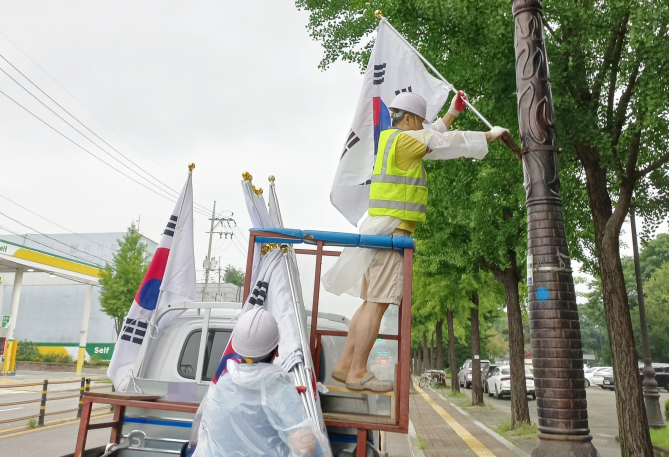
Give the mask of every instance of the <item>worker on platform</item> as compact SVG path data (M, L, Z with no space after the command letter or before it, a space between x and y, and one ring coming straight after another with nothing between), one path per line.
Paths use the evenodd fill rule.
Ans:
M360 234L411 236L419 222L425 222L428 197L428 187L422 159L445 160L461 157L481 159L488 153L487 142L499 139L507 130L497 126L486 132L449 131L454 120L465 108L466 95L460 91L453 97L450 108L443 118L432 124L426 122L427 101L417 93L405 92L399 93L390 105L392 126L380 133L369 198L369 217L361 224ZM351 390L392 391L394 383L380 380L367 369L368 357L378 336L382 318L389 305L400 305L403 291L403 267L402 254L393 250L379 250L375 252L365 249L347 248L323 279L325 289L336 294L344 292L360 296L364 301L352 318L343 354L331 375L333 379L343 383Z
M277 457L300 456L321 456L323 438L312 420L304 412L300 398L289 374L279 366L272 363L278 353L279 329L275 318L263 308L257 308L247 312L240 317L233 334L232 347L242 358L241 365L231 359L227 365L227 373L223 375L210 393L207 406L203 412L197 448L194 455L210 457L239 456L266 456Z

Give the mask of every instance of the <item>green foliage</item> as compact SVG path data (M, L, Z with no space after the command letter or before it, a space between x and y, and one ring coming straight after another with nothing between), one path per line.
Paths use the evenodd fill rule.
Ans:
M669 363L669 327L669 263L665 263L662 267L656 270L647 284L646 289L647 298L645 302L650 348L653 361L664 363ZM640 343L636 346L640 347Z
M43 356L41 361L47 363L71 364L75 362L69 355L65 354L52 353L48 353Z
M230 264L225 267L223 281L226 283L230 283L239 286L244 286L245 275L244 270L237 268Z
M661 429L650 429L651 442L655 445L669 450L669 428L665 428Z
M669 421L669 398L665 403L665 420Z
M505 421L497 425L497 431L503 435L507 437L524 438L530 438L538 436L538 431L537 424L529 424L519 423L516 429L513 429L511 421Z
M426 445L426 444L421 435L417 435L417 439L419 448L421 449L425 449Z
M121 325L131 306L147 270L146 244L141 243L141 236L133 222L122 240L118 240L118 249L114 255L112 264L106 264L100 275L100 283L102 287L100 295L101 310L114 319L117 334L121 329Z
M88 362L85 362L86 365L93 366L101 367L108 366L110 362L110 361L106 360L102 360L98 354L93 354Z
M23 361L36 362L43 361L43 356L39 352L35 343L25 340L18 342L17 353L17 361Z
M32 429L36 428L38 423L36 419L35 420L34 418L27 421L26 427Z

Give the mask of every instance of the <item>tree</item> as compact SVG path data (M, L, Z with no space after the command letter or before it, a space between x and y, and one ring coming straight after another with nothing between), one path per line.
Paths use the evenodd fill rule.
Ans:
M666 50L669 46L669 0L650 2L630 1L572 2L565 0L551 0L544 3L544 21L558 140L564 218L572 257L582 261L585 267L600 275L617 387L616 396L620 442L624 455L652 455L638 373L636 352L619 249L620 230L635 191L637 210L653 227L667 215L669 182L669 78L666 69ZM325 51L321 69L338 59L361 63L366 61L373 42L368 39L377 24L373 10L379 8L407 38L457 87L467 90L480 112L499 124L511 127L509 120L516 113L514 36L514 23L510 8L492 0L463 1L437 0L378 1L373 4L356 0L297 0L297 7L310 11L309 29L313 37L322 42Z
M240 287L243 286L245 279L245 274L243 270L235 267L229 263L225 268L224 272L223 281L226 283L230 283L236 285Z
M119 248L113 256L112 264L107 263L100 274L100 284L102 288L100 295L100 300L102 311L113 318L117 334L120 333L124 317L126 316L140 287L148 266L146 256L146 244L141 243L142 236L138 231L133 221L122 240L117 240Z
M649 339L651 352L654 362L669 363L669 327L669 261L655 270L645 289L647 294L646 305Z

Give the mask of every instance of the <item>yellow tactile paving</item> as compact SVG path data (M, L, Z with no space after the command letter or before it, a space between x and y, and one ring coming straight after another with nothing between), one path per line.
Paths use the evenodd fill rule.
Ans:
M414 387L422 396L426 401L458 435L479 457L497 457L489 450L440 406L426 393L416 384L414 383Z

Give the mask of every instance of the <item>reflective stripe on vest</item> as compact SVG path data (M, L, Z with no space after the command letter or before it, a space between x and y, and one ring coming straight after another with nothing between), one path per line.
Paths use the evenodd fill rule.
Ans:
M379 145L379 149L383 148L383 156L377 155L374 174L371 179L369 214L373 216L390 216L412 221L424 221L425 217L427 201L427 180L422 161L415 167L407 171L399 169L395 164L396 156L395 148L397 137L403 131L396 129L387 136L387 140L383 142L383 136L387 135L388 131L382 132L382 137Z

